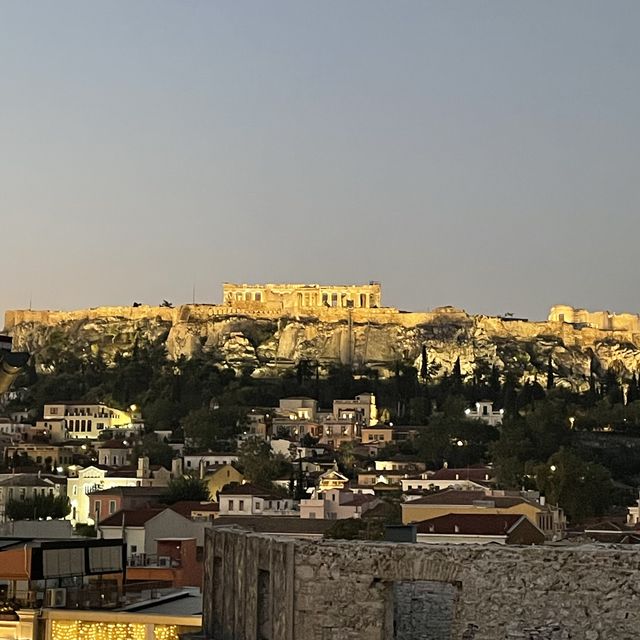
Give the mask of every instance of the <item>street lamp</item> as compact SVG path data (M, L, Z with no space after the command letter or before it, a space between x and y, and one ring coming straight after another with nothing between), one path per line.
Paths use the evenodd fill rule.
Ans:
M550 468L551 472L555 472L557 469L556 465L551 465Z

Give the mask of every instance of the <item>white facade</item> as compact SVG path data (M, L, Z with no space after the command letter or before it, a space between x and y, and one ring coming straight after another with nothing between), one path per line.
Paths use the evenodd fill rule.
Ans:
M107 470L92 466L78 470L77 477L69 477L67 484L67 493L70 500L71 510L69 517L73 525L78 524L95 524L90 512L90 499L88 494L94 491L109 489L117 487L138 486L167 486L170 476L169 472L152 474L143 466L149 462L144 458L140 458L137 476L109 476Z
M360 496L350 491L345 491L337 489L321 492L314 492L313 498L300 501L300 518L305 519L337 519L360 518L368 508L377 504L378 500L371 500L363 503ZM355 500L357 504L349 504Z
M238 459L238 455L234 453L204 453L202 454L195 454L185 455L183 458L185 471L192 470L199 470L201 465L206 467L237 463Z
M142 525L128 526L125 519L125 526L110 526L98 525L102 538L107 539L124 539L127 546L127 559L136 554L157 555L157 540L161 538L174 537L196 537L197 529L201 528L191 521L171 509L167 508L159 512L148 520Z
M18 501L32 499L38 496L44 496L48 495L57 496L64 495L64 484L59 482L55 482L49 478L42 478L37 474L26 473L24 474L4 474L0 475L0 522L6 521L5 512L6 506L9 501Z
M478 419L483 421L492 426L500 425L502 422L504 412L501 408L498 412L493 410L493 402L489 401L479 401L481 402L476 402L474 410L469 408L465 410L466 417L470 419Z
M219 494L218 502L220 515L233 515L237 516L242 515L252 516L261 515L296 515L299 513L293 509L293 501L287 498L278 498L274 496L257 496L249 494L244 495L240 494Z

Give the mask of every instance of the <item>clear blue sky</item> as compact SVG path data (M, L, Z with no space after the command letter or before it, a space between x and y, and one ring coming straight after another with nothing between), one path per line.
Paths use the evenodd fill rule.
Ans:
M198 301L220 301L221 281L382 282L384 303L414 310L452 303L478 313L509 312L541 319L553 303L639 312L637 271L640 222L640 1L404 1L284 2L190 1L0 2L0 199L3 276L0 309L27 307L31 295L34 308L73 308L96 305L190 301L194 282Z

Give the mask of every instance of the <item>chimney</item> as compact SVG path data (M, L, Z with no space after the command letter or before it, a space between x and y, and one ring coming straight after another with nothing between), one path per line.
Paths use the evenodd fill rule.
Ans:
M199 477L202 481L205 477L205 475L206 467L204 459L201 459L199 465Z
M174 479L183 476L183 458L174 458L172 461L171 470L172 476Z
M149 467L149 457L143 456L138 459L138 466L136 474L136 478L147 478L150 476Z
M539 502L541 506L545 506L546 502L546 499L544 495L541 495L539 499Z

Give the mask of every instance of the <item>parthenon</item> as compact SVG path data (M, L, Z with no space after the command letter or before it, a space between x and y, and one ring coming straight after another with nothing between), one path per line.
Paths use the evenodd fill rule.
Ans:
M288 310L331 308L379 308L381 304L381 284L373 281L366 285L331 285L309 284L245 284L223 283L223 298L224 304L235 305L239 303L248 303Z

